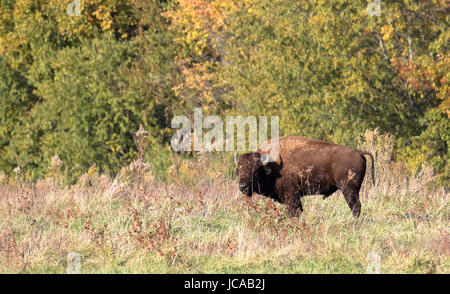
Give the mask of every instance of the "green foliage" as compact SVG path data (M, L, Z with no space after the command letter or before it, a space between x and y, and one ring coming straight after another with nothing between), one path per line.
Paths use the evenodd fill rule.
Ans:
M13 133L13 130L21 125L21 121L26 115L33 105L38 99L33 93L33 87L27 83L27 80L17 71L12 69L3 58L0 57L0 91L1 95L0 102L0 159L0 170L6 170L16 162L12 159L7 159L6 155L7 151L6 151L10 144L10 139Z
M243 4L231 14L228 26L219 35L210 37L212 43L223 38L229 40L223 50L217 50L221 61L215 69L214 83L222 87L222 91L217 91L216 99L234 105L231 112L247 115L281 115L281 133L285 135L296 134L355 146L355 138L367 129L379 128L383 133L392 133L397 139L396 154L411 162L433 158L433 167L445 177L450 176L444 167L448 165L448 143L446 139L450 122L446 106L448 102L448 19L443 12L446 6L440 2L429 2L411 3L407 1L383 3L381 16L367 16L367 3L342 0L336 1L274 1L260 0ZM447 132L444 136L430 135L436 129ZM422 157L423 151L430 156ZM419 166L411 164L413 170Z
M111 40L95 40L90 43L83 43L80 47L63 49L57 53L49 63L54 76L54 80L46 80L36 85L36 94L43 99L41 103L35 105L28 116L24 127L18 130L12 141L12 150L19 152L19 157L28 164L39 167L36 172L42 176L49 160L54 153L58 154L65 165L69 175L77 176L95 162L107 168L116 168L134 154L127 149L133 144L130 132L139 123L135 113L127 105L134 103L129 98L115 91L124 81L119 75L121 67L128 66L135 52L124 44Z
M2 16L8 20L0 28L0 50L3 54L0 60L1 122L0 169L9 174L16 165L24 166L29 177L35 178L47 175L50 160L54 154L59 154L68 179L73 181L95 162L103 172L115 173L137 154L132 135L141 123L150 133L150 143L161 144L167 136L169 113L166 109L172 105L172 79L177 75L172 66L174 50L170 42L170 33L163 30L165 24L160 14L158 2L145 3L126 1L84 1L82 16L67 16L65 8L68 3L20 0L1 3Z
M441 179L445 182L450 181L450 166L448 162L448 158L450 150L450 126L449 119L437 109L431 109L420 122L424 130L419 136L413 139L413 148L409 148L413 154L409 158L413 159L409 164L416 169L427 165L431 165L435 171L439 171ZM414 160L415 158L422 159L422 161L416 162Z
M136 153L131 133L141 124L150 132L151 150L164 149L170 135L170 118L177 114L191 114L194 107L203 107L204 113L254 115L279 115L282 135L300 135L355 146L357 136L366 130L378 128L382 133L391 133L396 139L394 157L405 162L413 172L430 163L443 180L450 179L448 159L450 119L449 80L449 33L446 1L383 1L379 16L367 16L367 1L334 0L292 1L247 0L243 1L195 0L162 1L128 0L83 0L81 16L70 16L65 12L70 0L7 0L0 3L0 136L0 169L8 173L17 165L23 165L33 178L46 174L46 166L55 153L59 154L69 177L73 179L94 162L104 171L116 172L121 164L129 161Z

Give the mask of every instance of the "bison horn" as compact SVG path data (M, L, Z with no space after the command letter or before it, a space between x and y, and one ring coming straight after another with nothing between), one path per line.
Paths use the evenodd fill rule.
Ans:
M268 164L270 161L271 163L270 155L268 154L265 154L261 155L261 161L263 166L269 165Z
M234 161L237 166L238 160L238 151L237 151L234 156Z

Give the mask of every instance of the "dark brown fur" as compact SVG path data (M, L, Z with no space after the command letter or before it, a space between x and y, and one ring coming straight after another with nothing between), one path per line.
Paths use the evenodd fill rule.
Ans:
M274 199L279 202L287 204L289 216L298 216L302 210L301 197L308 195L323 195L324 200L339 189L343 194L355 218L359 218L361 207L359 193L366 171L366 160L364 155L369 155L372 160L372 179L374 184L374 164L373 157L370 153L353 149L349 147L300 137L279 137L279 158L265 165L260 158L271 152L260 149L256 152L242 154L238 159L236 172L239 178L239 189L249 197L255 192Z

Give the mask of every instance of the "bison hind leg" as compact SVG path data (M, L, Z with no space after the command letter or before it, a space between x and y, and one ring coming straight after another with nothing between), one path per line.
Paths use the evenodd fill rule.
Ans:
M359 199L359 193L358 189L354 189L350 187L345 187L345 188L341 190L344 195L346 201L348 205L352 212L353 216L355 219L359 218L361 209L361 203Z

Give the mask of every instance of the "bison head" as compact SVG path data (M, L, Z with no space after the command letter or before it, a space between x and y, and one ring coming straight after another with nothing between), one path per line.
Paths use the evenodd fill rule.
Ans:
M270 164L270 159L269 155L263 154L258 153L260 152L252 152L243 154L238 157L238 153L235 154L236 174L239 179L239 188L241 192L248 196L252 196L253 192L261 193L261 189L265 179L272 172Z

